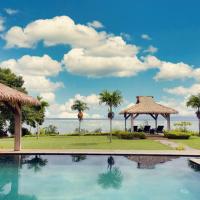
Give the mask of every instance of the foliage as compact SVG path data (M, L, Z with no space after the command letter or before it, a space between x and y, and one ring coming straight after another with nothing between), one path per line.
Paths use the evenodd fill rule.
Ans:
M116 90L112 92L110 92L106 90L102 91L99 95L99 103L102 104L104 103L105 104L109 107L108 113L108 117L110 120L110 142L112 142L112 120L114 117L113 107L117 107L122 103L123 99L121 92L118 90Z
M28 129L23 127L22 130L22 136L31 135L31 133Z
M79 128L77 128L73 131L76 133L78 133L83 134L88 133L90 132L86 129L80 129L80 130L79 132Z
M23 106L22 109L22 122L35 128L37 122L40 126L44 121L45 113L45 110L48 105L48 103L44 101L42 101L41 97L38 97L38 99L41 103L41 105L39 106ZM24 83L23 78L12 73L10 69L4 69L0 68L0 82L13 88L25 93L27 93L26 89L23 86ZM2 134L5 132L10 132L12 135L14 132L14 117L12 111L5 105L1 103L0 106L0 114L1 112L0 119L0 134Z
M188 128L187 127L192 125L192 123L191 122L187 122L184 121L180 122L174 123L174 126L178 128L176 128L177 131L186 132L188 131Z
M169 139L189 139L191 135L189 132L184 132L173 130L174 131L164 132L164 136L168 138Z
M98 128L94 130L94 133L102 133L102 129L100 128Z
M114 167L113 169L108 171L104 173L99 174L98 180L98 184L101 185L103 189L108 189L110 188L119 189L121 186L123 178L123 176L120 170L118 169L120 168Z
M185 150L185 146L183 144L179 144L176 148L176 150L181 150L179 151L184 150Z
M141 132L134 132L130 133L132 132L119 131L115 131L114 133L113 131L113 136L114 134L117 138L122 139L130 139L128 140L135 139L145 139L146 137L145 133Z
M197 95L191 95L188 100L186 104L188 107L196 108L199 112L200 110L200 93Z
M46 136L47 135L58 135L59 133L56 126L52 125L48 125L50 126L44 128Z
M87 110L89 109L86 103L80 100L75 100L73 105L71 107L72 110L76 110L78 111L78 115L79 125L78 132L81 133L81 122L83 119L83 111Z

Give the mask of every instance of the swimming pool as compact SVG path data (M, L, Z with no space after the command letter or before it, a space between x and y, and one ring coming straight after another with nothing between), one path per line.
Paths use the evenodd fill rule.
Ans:
M0 199L13 200L134 200L195 200L200 199L200 173L188 165L188 158L182 157L152 156L116 156L72 155L25 155L17 156L12 155L10 156L0 156Z

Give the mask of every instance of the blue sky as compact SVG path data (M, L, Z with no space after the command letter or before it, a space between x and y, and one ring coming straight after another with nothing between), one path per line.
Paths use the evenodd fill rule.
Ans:
M199 67L200 59L200 39L199 12L200 2L196 0L189 1L185 0L180 1L138 0L103 0L99 1L95 0L42 0L0 0L0 29L1 33L0 46L0 66L10 68L16 73L24 76L26 86L31 95L41 95L52 104L48 112L48 116L69 117L75 116L70 107L74 99L78 98L87 102L91 108L87 113L87 117L95 117L104 116L106 108L98 107L98 93L104 89L113 90L117 89L121 90L124 97L124 102L120 109L135 101L135 95L152 95L161 103L178 109L181 115L191 115L192 111L185 107L185 101L190 94L196 94L200 89L200 71Z

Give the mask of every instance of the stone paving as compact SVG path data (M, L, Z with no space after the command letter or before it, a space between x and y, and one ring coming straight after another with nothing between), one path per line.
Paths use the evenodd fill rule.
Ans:
M158 142L159 142L164 145L170 146L171 148L175 149L180 146L180 143L176 143L176 142L165 139L161 139L163 140L154 140ZM184 150L184 151L187 150L194 150L192 151L196 150L188 146L184 145L183 144Z

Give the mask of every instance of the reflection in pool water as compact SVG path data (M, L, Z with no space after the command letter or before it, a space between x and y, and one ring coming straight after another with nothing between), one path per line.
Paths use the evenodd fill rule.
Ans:
M134 199L143 200L199 200L200 192L199 188L200 178L200 173L188 165L188 158L181 157L149 156L108 156L62 155L41 155L19 156L0 156L0 200L45 200L49 199L62 200L122 200L130 200Z

